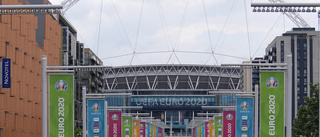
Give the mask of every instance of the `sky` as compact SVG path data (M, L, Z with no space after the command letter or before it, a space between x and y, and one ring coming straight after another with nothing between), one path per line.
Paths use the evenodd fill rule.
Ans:
M265 49L272 40L277 36L279 36L297 26L288 18L281 13L272 12L266 13L258 12L254 12L251 3L269 3L269 0L79 0L76 4L66 11L65 16L77 31L77 40L85 44L85 48L90 48L103 62L104 66L142 65L161 64L196 64L203 65L240 64L256 57L263 57L265 53ZM318 29L318 22L317 13L299 13L310 26ZM61 4L63 0L49 0L53 4ZM318 0L303 0L304 2L314 3L318 2ZM301 2L301 0L285 0L288 2Z

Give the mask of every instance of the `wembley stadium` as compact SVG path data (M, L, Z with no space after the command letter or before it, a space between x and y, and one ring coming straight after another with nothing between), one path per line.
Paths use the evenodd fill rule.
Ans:
M187 125L196 117L206 117L221 113L224 108L232 107L235 106L235 94L232 92L240 92L243 84L242 76L240 67L228 67L208 65L187 65L167 64L165 65L144 65L111 67L104 72L105 87L104 90L108 104L108 108L114 108L112 109L122 108L123 113L125 113L135 117L142 117L156 119L164 123L164 127L169 127L171 123L175 135L186 134L187 130ZM168 133L170 129L166 128L165 132Z

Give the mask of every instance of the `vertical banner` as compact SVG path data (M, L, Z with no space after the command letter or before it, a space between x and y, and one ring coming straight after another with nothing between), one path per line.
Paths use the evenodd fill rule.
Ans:
M253 135L253 117L254 99L252 98L246 98L238 97L236 100L236 136L239 137L252 137Z
M150 137L150 131L151 127L150 129L150 123L146 123L146 127L144 128L146 128L145 133L146 137Z
M206 127L205 129L205 123L202 123L201 125L201 129L202 137L205 137L206 129L205 131Z
M73 137L74 125L74 112L73 91L74 90L73 83L73 75L71 74L52 74L50 75L49 76L49 136L51 137L64 136Z
M153 137L156 137L157 135L156 129L156 125L153 125Z
M10 64L11 60L9 59L2 59L3 63L2 61L2 88L11 88L11 62Z
M121 121L122 123L121 111L109 111L108 114L108 119L109 127L108 129L109 135L107 136L112 137L121 137Z
M88 131L88 136L91 137L102 137L106 136L104 134L104 106L105 100L88 100L87 103L88 107L87 108L87 119L88 123L87 127Z
M140 137L140 132L139 134L140 130L140 121L138 120L133 120L133 137Z
M201 137L201 128L200 123L197 127L198 131L197 129L198 133L197 131L198 137Z
M156 126L155 130L156 128L156 137L159 137L159 134L158 131L159 133L158 129L159 131L158 126Z
M209 136L207 137L214 137L215 131L214 132L215 128L215 124L214 120L210 120L209 123Z
M223 111L223 136L226 137L235 137L235 130L236 122L235 120L236 116L235 111Z
M208 137L209 135L209 122L205 122L205 137Z
M154 125L152 124L150 124L150 137L154 137Z
M283 137L284 135L284 82L285 84L284 77L284 72L261 72L260 75L260 91L260 125L260 133L261 137L267 137L272 136Z
M145 131L146 129L146 123L144 122L140 122L140 137L146 137Z
M223 133L223 121L222 117L215 117L215 121L214 119L215 123L215 137L222 137Z
M122 117L122 137L132 137L132 117Z
M158 129L158 137L162 137L162 130L159 126Z

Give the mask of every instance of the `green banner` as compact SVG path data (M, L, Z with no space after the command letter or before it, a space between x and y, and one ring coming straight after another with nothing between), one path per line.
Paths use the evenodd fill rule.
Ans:
M223 135L223 118L221 117L215 117L214 122L215 120L215 137L222 137Z
M151 126L150 125L151 129L150 132L151 130L151 135L149 136L154 137L154 128L153 130L154 126L153 124L150 124Z
M74 132L74 113L73 92L73 75L71 74L53 74L49 75L49 133L50 137L73 137L74 135L73 130Z
M275 137L273 136L280 137L284 137L284 85L285 81L284 80L284 72L261 72L260 77L260 91L261 89L260 96L260 128L261 134L260 132L261 137L271 137L269 136Z
M122 117L122 137L132 137L132 117Z

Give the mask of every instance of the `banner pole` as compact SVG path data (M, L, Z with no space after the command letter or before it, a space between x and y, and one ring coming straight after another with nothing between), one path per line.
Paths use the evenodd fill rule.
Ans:
M82 89L82 106L83 120L83 132L82 130L83 134L83 137L86 137L87 131L87 121L85 120L87 120L86 116L87 118L86 112L86 108L87 110L86 105L86 86L83 86Z
M287 87L287 102L286 100L287 104L285 105L287 108L287 115L285 115L286 121L286 127L287 137L291 137L292 135L292 84L291 86L292 82L292 55L290 52L287 56L288 63L287 70L287 79L288 77L287 81L288 83L286 87Z
M42 58L42 137L47 137L47 127L48 123L47 118L47 59L46 55L43 55Z
M255 87L255 110L254 108L255 112L255 115L254 113L255 117L255 137L258 137L258 93L259 95L258 91L258 87L259 89L258 84L256 84Z
M105 107L104 112L105 113L104 117L105 121L104 119L104 123L105 131L104 129L105 135L105 137L108 137L108 126L107 128L108 122L107 123L108 118L107 111L107 107L108 105L106 99L105 102L104 107L105 105L104 109Z

